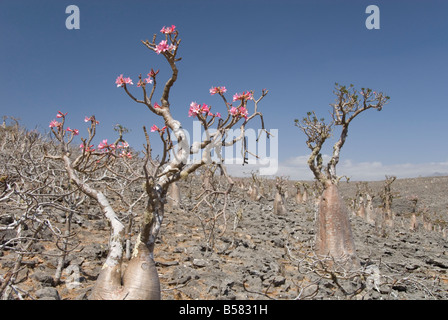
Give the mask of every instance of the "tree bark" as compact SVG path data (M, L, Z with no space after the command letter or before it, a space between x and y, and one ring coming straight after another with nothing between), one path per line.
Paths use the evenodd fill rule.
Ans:
M351 227L348 214L348 210L343 200L340 195L337 185L333 184L329 184L325 189L320 199L319 206L319 210L317 223L316 253L322 256L331 256L336 262L348 262L347 267L350 268L360 266L356 255L356 251L353 239Z

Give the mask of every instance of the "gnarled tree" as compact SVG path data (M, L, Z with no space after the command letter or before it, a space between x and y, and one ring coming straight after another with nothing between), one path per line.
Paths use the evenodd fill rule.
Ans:
M354 267L358 265L358 261L349 220L348 211L339 193L338 184L341 177L337 176L336 169L340 156L340 152L347 138L349 125L356 116L368 109L377 109L379 112L388 101L389 97L380 92L376 92L362 87L362 91L355 90L352 84L348 87L336 84L334 92L337 100L332 105L332 121L326 124L324 119L318 119L314 111L309 113L300 121L296 119L295 123L307 136L307 144L311 151L308 164L318 182L323 186L323 190L318 207L316 249L317 254L324 256L329 256L334 260L341 262L348 262L347 267ZM334 145L332 157L324 167L321 151L324 144L332 135L335 126L339 126L341 130L339 138Z
M156 44L156 34L151 41L141 41L148 49L164 56L171 69L171 75L163 88L159 103L153 98L156 92L158 71L151 70L144 80L140 74L137 86L142 89L143 99L136 98L131 92L129 86L133 84L131 79L120 75L116 80L117 87L122 87L132 100L147 107L151 113L164 121L162 129L153 124L151 131L159 136L162 142L162 151L160 157L153 158L149 135L145 127L146 147L143 169L147 202L142 216L140 228L131 258L125 271L122 272L123 244L125 233L125 227L119 219L104 194L79 178L77 172L80 166L94 167L96 163L88 162L93 153L89 151L92 134L89 134L89 140L84 142L84 151L81 159L71 160L64 149L71 141L71 136L67 142L64 138L63 122L53 132L62 144L62 154L56 157L63 160L71 181L84 193L97 200L105 217L109 220L111 228L110 249L91 295L90 299L126 299L145 300L161 298L160 284L154 260L154 246L162 224L169 186L181 179L185 179L192 173L206 164L217 162L225 172L221 155L221 146L230 146L244 138L246 125L254 118L260 117L263 131L269 134L265 129L262 113L258 111L258 103L269 93L264 88L259 99L254 99L252 90L234 95L232 103L228 102L225 96L226 87L212 87L209 94L220 96L227 111L225 117L218 112L212 112L211 106L194 102L190 103L189 116L197 118L205 132L205 138L190 145L180 121L172 116L169 96L178 76L177 62L181 60L177 55L181 40L175 26L161 29L165 39ZM240 135L236 137L228 137L230 129L239 125ZM223 192L225 198L229 195L234 182L229 178L229 188ZM199 161L189 161L191 155L202 153ZM254 102L253 112L249 114L248 101ZM216 191L206 190L204 197ZM110 152L103 157L114 157L114 153ZM249 151L245 148L243 152L244 158ZM212 160L212 151L218 159ZM92 119L92 131L96 120ZM146 89L152 83L152 89ZM223 212L227 208L225 202Z

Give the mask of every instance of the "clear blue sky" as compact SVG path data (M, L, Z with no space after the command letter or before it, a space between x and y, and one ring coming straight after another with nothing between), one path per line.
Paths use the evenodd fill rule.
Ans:
M22 124L30 129L48 130L48 124L59 110L69 113L68 125L85 133L84 116L95 114L101 123L98 139L113 137L113 127L117 122L133 130L126 138L139 150L143 142L142 126L163 123L141 105L134 103L114 82L119 73L131 77L136 82L138 74L146 75L151 68L160 69L158 81L162 85L170 74L165 60L143 46L139 40L151 39L165 25L175 24L182 39L179 55L184 59L178 63L179 79L172 91L171 102L173 113L188 130L193 120L187 116L190 101L211 104L215 111L224 107L218 98L208 94L209 87L223 85L227 87L229 96L245 90L255 90L257 96L264 87L271 91L261 104L267 129L279 129L279 173L295 178L311 177L303 162L309 153L305 143L305 136L294 124L294 118L301 118L314 109L318 115L328 118L329 104L334 101L333 90L335 82L382 91L391 96L390 103L380 112L369 110L352 123L346 144L342 150L339 173L351 175L355 179L382 179L386 173L402 177L448 173L447 123L448 115L446 96L448 85L448 1L395 1L333 0L294 1L238 0L216 1L212 0L124 1L0 0L0 68L3 82L0 88L0 115L19 116ZM80 30L69 30L65 27L66 7L73 4L80 8ZM380 8L380 30L367 30L365 8L372 3ZM141 92L133 87L136 96Z

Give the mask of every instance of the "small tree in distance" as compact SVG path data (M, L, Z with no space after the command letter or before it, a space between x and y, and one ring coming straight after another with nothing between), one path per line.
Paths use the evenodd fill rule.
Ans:
M307 144L311 152L308 162L310 168L318 182L324 187L318 206L316 249L318 255L331 257L331 259L341 262L348 262L347 268L359 266L354 243L347 208L340 195L338 188L338 183L341 178L336 173L336 167L339 161L341 149L347 138L349 125L356 116L368 109L376 109L380 111L390 98L382 93L364 88L360 91L355 90L353 85L346 87L336 83L334 93L336 97L335 103L331 104L332 108L331 116L333 121L326 123L324 119L318 119L314 111L309 113L301 121L296 118L295 123L307 136ZM339 138L334 145L332 157L324 167L321 151L326 140L331 137L335 126L341 126L341 132Z

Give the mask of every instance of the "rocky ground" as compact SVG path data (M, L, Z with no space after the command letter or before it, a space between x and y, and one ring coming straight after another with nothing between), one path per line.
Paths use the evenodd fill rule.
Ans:
M287 215L273 215L273 191L258 201L253 201L235 187L234 196L225 217L221 217L215 231L222 231L225 223L226 229L221 236L216 235L212 249L208 240L209 225L206 219L206 210L191 212L195 201L185 196L191 186L182 185L182 207L167 210L155 254L162 290L162 298L167 300L180 299L279 299L415 299L419 300L448 299L448 239L446 235L448 216L448 177L422 178L396 180L391 186L396 195L392 208L395 217L393 226L373 225L352 213L350 215L357 252L362 264L362 269L352 272L324 270L319 260L313 255L315 208L313 199L297 205L291 196L287 198ZM92 287L107 254L108 230L107 222L98 215L96 208L91 208L84 214L73 218L73 228L79 245L68 255L61 284L54 284L53 278L57 263L58 250L51 241L38 241L33 246L33 254L25 255L16 280L16 290L23 299L86 299ZM11 250L3 250L0 254L0 275L4 278L14 265L16 253ZM356 187L354 182L346 183L341 182L341 192L349 205L355 195ZM419 200L416 212L419 225L415 230L410 230L413 205L408 197L418 194ZM375 192L379 192L385 182L369 182L369 187ZM1 244L8 240L8 236L4 231L0 236ZM289 195L295 190L290 183ZM423 216L428 224L423 224Z

